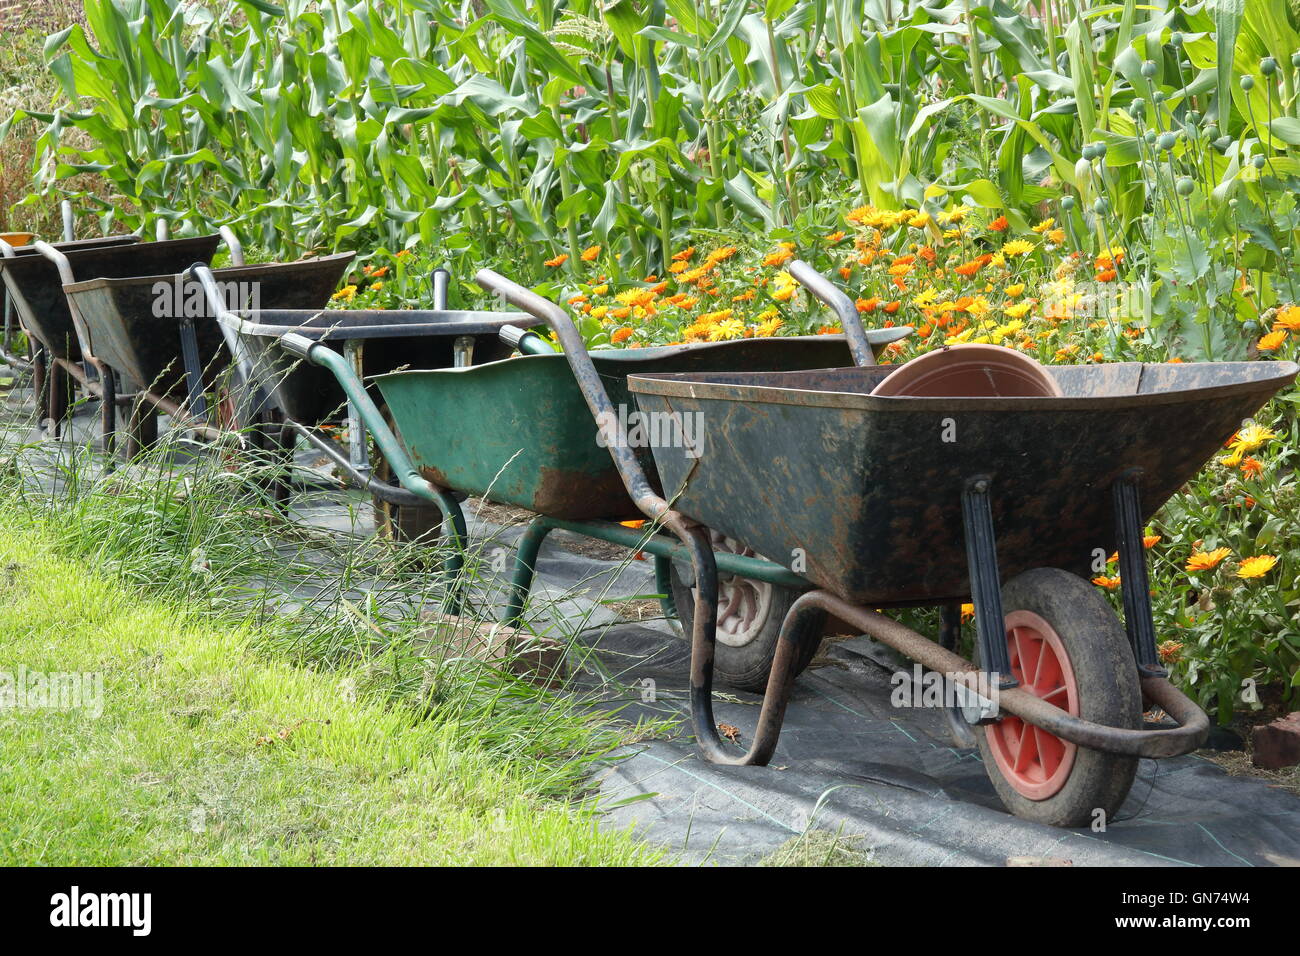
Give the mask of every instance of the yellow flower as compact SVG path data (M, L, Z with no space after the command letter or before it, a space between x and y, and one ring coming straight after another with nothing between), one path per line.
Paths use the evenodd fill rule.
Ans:
M347 285L334 294L331 298L335 300L351 301L356 297L357 285Z
M1023 318L1032 308L1032 303L1025 302L1006 307L1004 311L1007 316L1018 320Z
M730 319L733 314L734 310L729 308L706 313L701 315L697 321L706 326L713 326L725 320Z
M982 296L977 296L967 305L966 310L969 314L979 317L989 313L992 307L988 300Z
M1025 290L1025 286L1022 282L1006 286L1004 291L1007 296L1011 298L1018 298Z
M928 213L920 212L907 219L908 225L914 228L923 228L930 223L930 217Z
M609 310L609 306L602 305L592 309L592 311L588 314L593 318L598 320L603 319Z
M1052 228L1055 223L1054 218L1049 217L1039 222L1039 223L1032 227L1032 231L1039 234L1045 233Z
M1269 572L1277 563L1277 557L1265 554L1242 559L1235 576L1243 579L1258 578Z
M632 289L620 293L615 297L618 302L624 305L644 307L651 303L657 295L651 289Z
M1259 448L1267 442L1277 437L1276 433L1258 424L1252 424L1240 430L1235 440L1231 443L1231 447L1243 453L1253 451Z
M726 319L719 322L709 331L708 336L709 341L719 341L736 338L743 336L745 328L744 323L738 319Z
M920 309L925 309L931 307L939 296L933 287L924 290L913 298L912 302L914 306Z
M958 205L949 210L939 213L937 217L938 223L942 225L953 225L961 222L970 210L970 207L963 205Z
M757 328L755 334L761 337L769 337L774 335L784 325L783 321L778 315L760 323ZM773 312L776 310L768 310Z
M1024 255L1032 251L1034 247L1033 243L1026 240L1016 239L1003 244L1002 253L1008 256L1012 257Z
M603 295L608 293L610 287L606 284L602 284L592 288L592 295Z
M1229 548L1221 547L1209 552L1193 552L1186 564L1185 569L1190 572L1194 572L1213 569L1231 553Z

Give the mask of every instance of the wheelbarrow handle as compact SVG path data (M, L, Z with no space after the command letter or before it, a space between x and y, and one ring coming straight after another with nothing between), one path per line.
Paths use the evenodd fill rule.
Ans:
M54 263L59 274L61 283L66 286L77 281L69 260L65 254L46 241L37 239L33 244L33 248L40 254ZM90 346L90 340L87 327L80 312L78 303L71 297L67 297L67 303L81 350L88 360L97 361Z
M814 269L804 260L792 260L787 271L816 298L829 307L836 315L844 331L850 351L857 367L875 366L873 344L884 344L904 337L910 332L910 328L881 330L868 332L864 329L855 303L828 278Z
M346 358L333 349L305 335L291 332L279 336L280 347L292 355L324 368L332 374L357 411L403 488L441 506L443 495L420 474Z
M242 243L232 228L228 225L219 226L219 234L229 249L231 266L245 266L244 252Z
M603 385L577 328L565 311L553 302L491 270L483 269L476 274L475 281L483 288L546 323L554 331L613 460L630 495L641 511L656 521L671 511L667 502L653 490L624 431L622 423Z
M523 354L529 355L538 354L553 354L557 351L547 340L533 332L513 325L504 325L498 331L498 338L505 344Z

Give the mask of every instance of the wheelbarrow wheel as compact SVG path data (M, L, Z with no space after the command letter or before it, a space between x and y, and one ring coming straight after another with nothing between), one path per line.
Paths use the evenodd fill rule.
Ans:
M1011 669L1023 689L1083 719L1114 728L1138 729L1142 721L1141 694L1137 671L1124 628L1106 600L1087 581L1057 568L1041 568L1022 573L1004 586L1002 596ZM999 721L974 728L985 768L1003 804L1018 817L1053 826L1078 828L1099 820L1112 821L1132 786L1139 759L1101 752L1070 743L1006 713Z
M786 587L719 573L718 623L714 667L714 679L733 688L761 693L765 690L778 643L782 625L791 606L802 592ZM693 626L695 588L683 581L675 563L671 575L671 588L679 622L688 640ZM754 556L753 550L716 532L710 532L715 552ZM796 676L808 666L816 652L817 642L809 642L806 652L794 663ZM816 614L803 618L799 639L803 629L823 631L825 614Z
M439 508L431 504L426 506L405 506L386 501L377 495L372 495L377 534L395 543L433 546L438 544L442 535L443 515ZM373 473L376 479L387 484L398 484L390 466L382 455L375 454ZM385 421L400 441L400 433L392 419L388 406L384 405L380 410Z

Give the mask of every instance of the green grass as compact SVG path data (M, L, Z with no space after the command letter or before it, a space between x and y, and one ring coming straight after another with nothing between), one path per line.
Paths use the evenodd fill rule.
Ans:
M0 864L356 864L636 864L657 862L658 856L623 833L600 831L591 807L541 796L527 764L503 759L459 723L382 695L356 691L351 669L304 667L260 650L257 626L207 618L162 595L146 596L116 577L94 572L83 558L55 550L47 521L9 508L0 517L0 671L102 672L104 709L98 718L83 710L0 709L0 743L7 769L0 777Z

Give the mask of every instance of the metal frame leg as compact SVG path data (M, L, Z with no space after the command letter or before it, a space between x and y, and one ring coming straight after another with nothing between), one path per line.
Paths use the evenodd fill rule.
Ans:
M1112 486L1120 569L1121 590L1126 630L1138 670L1142 677L1166 677L1168 672L1159 662L1150 598L1150 586L1144 546L1138 485L1142 473L1140 469L1132 469L1119 477Z
M998 675L1000 690L1018 687L1020 683L1012 676L1006 639L996 548L996 537L993 524L990 499L991 479L986 476L978 476L969 480L962 494L963 523L972 600L974 606L981 665L985 672Z
M112 468L112 457L115 443L117 390L117 376L114 370L101 363L99 367L101 414L101 451L110 458L108 467Z

